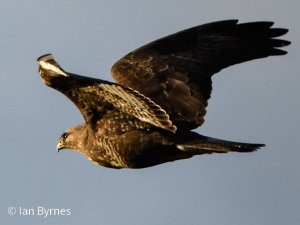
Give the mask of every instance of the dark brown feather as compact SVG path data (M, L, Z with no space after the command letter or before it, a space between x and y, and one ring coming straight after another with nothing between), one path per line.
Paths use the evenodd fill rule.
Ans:
M120 85L97 79L85 77L65 72L66 76L53 73L47 69L40 65L39 71L45 83L49 86L58 90L67 96L78 108L81 112L87 124L93 127L96 123L99 120L104 116L111 111L118 113L120 117L130 115L139 120L157 127L174 132L176 131L176 127L172 123L167 112L147 97L130 88L123 87ZM49 63L49 65L58 66L54 59L48 55L38 58L40 64L44 62Z
M206 24L188 29L163 38L146 45L130 53L118 61L112 68L112 75L117 82L123 85L133 88L151 99L167 111L175 125L183 129L189 129L198 127L204 122L205 108L211 93L212 86L211 81L211 76L222 69L235 64L272 55L279 55L286 54L286 52L276 48L288 45L290 42L283 40L273 39L286 33L289 30L278 28L270 28L274 22L258 22L238 24L236 20L227 20Z
M80 152L97 164L112 168L143 168L203 154L234 152L252 152L265 145L234 142L207 137L190 131L203 123L207 104L212 89L211 76L222 69L231 65L258 58L262 58L272 55L282 55L287 53L279 48L288 45L288 41L277 39L273 39L287 33L286 29L271 28L273 22L260 22L237 24L237 20L227 20L203 25L188 29L150 43L130 53L117 62L112 68L112 75L119 84L69 73L65 71L57 64L50 53L38 58L39 72L45 84L59 91L68 97L78 107L86 122L65 131L61 137L57 146L58 150L68 148Z

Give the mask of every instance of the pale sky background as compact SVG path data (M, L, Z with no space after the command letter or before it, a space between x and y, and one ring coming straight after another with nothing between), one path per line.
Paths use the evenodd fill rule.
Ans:
M296 0L252 0L242 1L200 0L104 1L29 0L25 1L0 0L0 55L1 59L0 96L1 100L0 123L1 154L0 159L0 223L8 225L56 224L151 225L254 225L298 225L300 220L300 140L299 136L300 90L299 58L300 54L300 2ZM36 57L51 52L65 70L112 81L109 68L118 59L135 48L161 37L190 27L208 22L235 18L244 22L262 20L275 21L275 26L289 28L290 32L284 38L292 41L288 55L253 61L224 70L213 78L214 86L204 126L197 130L205 135L236 141L264 143L268 146L252 154L233 153L225 155L219 154L200 156L141 170L114 170L94 165L81 155L70 151L56 152L56 142L64 130L84 121L79 112L68 99L58 92L47 87L42 83L37 71ZM8 207L38 208L36 207L71 209L71 216L8 216Z

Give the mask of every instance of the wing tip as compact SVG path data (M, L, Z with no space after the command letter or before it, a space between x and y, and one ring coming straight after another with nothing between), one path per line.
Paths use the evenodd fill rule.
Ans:
M37 61L38 63L42 61L46 61L45 62L50 60L54 60L54 58L52 54L53 53L47 53L43 55L41 55L41 56L37 58Z
M41 74L41 71L47 71L55 75L53 76L57 76L61 75L67 77L69 76L59 65L55 60L52 54L51 53L47 53L37 58L37 62L39 66L39 70Z

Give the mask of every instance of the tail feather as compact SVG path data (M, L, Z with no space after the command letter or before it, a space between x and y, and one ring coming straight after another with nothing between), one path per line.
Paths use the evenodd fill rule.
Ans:
M203 154L217 153L238 152L252 152L257 150L260 148L266 146L263 144L257 144L245 143L228 141L199 135L199 137L198 138L188 142L184 143L177 144L177 148L185 152L193 152L196 154Z

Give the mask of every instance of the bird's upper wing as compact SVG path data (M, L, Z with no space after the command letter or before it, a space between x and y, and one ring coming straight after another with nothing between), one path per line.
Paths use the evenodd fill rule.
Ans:
M93 126L97 123L96 122L109 112L116 111L115 115L121 117L127 114L139 120L157 127L174 132L176 131L176 127L172 124L166 111L156 104L151 100L138 92L130 88L123 87L120 85L101 80L77 75L66 72L56 63L51 54L47 54L38 58L39 70L41 76L45 84L63 93L72 101L73 101L81 112L86 122Z
M257 22L238 24L238 20L228 20L206 24L188 29L163 38L148 44L128 54L113 65L112 70L113 78L120 84L133 88L151 99L167 111L175 125L184 125L180 127L194 128L201 125L204 121L205 109L212 90L211 76L222 69L231 65L258 58L262 58L272 55L282 55L287 53L277 48L290 44L290 42L275 38L287 33L288 29L276 28L271 28L274 22Z

